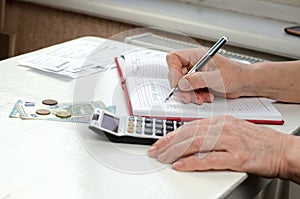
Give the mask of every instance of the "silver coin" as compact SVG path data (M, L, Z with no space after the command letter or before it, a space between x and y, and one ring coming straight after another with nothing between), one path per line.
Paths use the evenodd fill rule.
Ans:
M67 118L71 116L71 113L69 111L65 110L62 110L58 111L54 114L58 117L63 118Z

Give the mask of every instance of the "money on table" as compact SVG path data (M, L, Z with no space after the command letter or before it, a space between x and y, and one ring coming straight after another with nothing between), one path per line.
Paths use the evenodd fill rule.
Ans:
M30 119L57 121L59 121L85 123L89 122L89 120L95 108L100 108L104 109L113 113L115 112L115 106L107 106L101 101L77 102L61 102L53 103L57 100L45 99L36 101L28 100L18 100L15 104L9 116L9 117L13 118Z

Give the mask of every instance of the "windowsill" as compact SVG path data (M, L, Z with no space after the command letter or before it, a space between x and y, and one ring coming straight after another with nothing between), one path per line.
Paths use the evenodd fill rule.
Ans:
M264 18L212 8L198 6L186 3L166 0L109 0L88 0L84 1L80 0L22 0L27 2L31 2L86 14L134 24L149 27L160 27L178 31L193 37L199 38L211 41L216 41L220 36L225 35L229 38L230 45L287 57L300 59L300 37L293 36L285 34L284 27L295 25L291 23Z

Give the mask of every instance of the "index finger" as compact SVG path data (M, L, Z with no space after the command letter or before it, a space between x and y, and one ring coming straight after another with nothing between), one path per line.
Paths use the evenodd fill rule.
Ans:
M207 132L207 130L212 122L212 120L210 119L202 119L200 120L196 120L192 122L187 123L177 129L173 132L167 135L160 139L155 143L152 146L148 151L150 157L157 157L160 153L164 152L167 148L171 147L171 146L186 140L194 137L198 135L196 134L199 134L198 130L201 126L201 132Z
M175 144L185 140L189 138L192 138L196 136L196 132L194 129L197 127L193 125L192 127L189 125L183 125L171 133L167 134L167 135L160 139L155 143L152 146L148 151L150 157L156 158L157 156L163 152L169 147Z
M172 53L168 54L166 58L169 69L169 80L172 87L176 86L180 78L187 73L189 69L193 67L193 66L204 53L204 50L200 49L188 49L184 50L181 50L175 51Z

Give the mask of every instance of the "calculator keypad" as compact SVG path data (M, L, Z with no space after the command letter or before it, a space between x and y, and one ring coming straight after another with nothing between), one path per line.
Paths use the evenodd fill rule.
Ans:
M126 130L128 134L134 134L150 136L157 136L161 137L173 131L180 126L184 124L185 123L180 121L166 120L161 119L147 118L130 116L127 120L127 127L126 125L127 130Z

